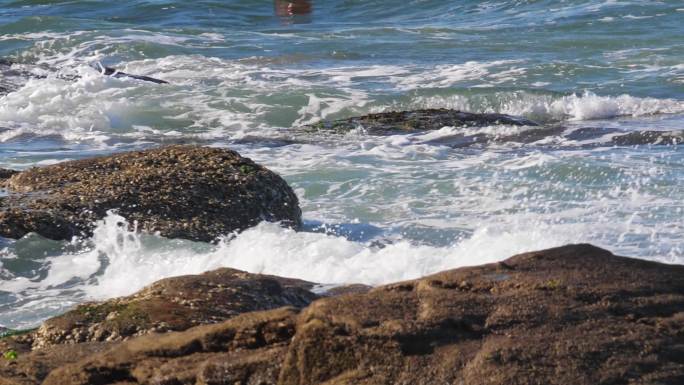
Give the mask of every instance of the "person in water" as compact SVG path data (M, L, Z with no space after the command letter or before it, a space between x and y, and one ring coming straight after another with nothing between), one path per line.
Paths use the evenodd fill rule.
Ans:
M280 17L289 17L299 15L309 15L312 11L312 6L310 0L275 0L274 6L276 15Z

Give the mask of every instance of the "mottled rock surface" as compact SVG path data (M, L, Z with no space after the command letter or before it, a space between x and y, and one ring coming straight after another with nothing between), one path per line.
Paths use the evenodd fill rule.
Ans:
M613 137L612 142L617 145L676 145L684 143L684 131L677 130L669 131L655 131L647 130L645 131L635 131Z
M301 311L292 307L243 314L227 321L171 333L142 336L97 349L97 344L69 345L60 345L21 354L17 360L0 366L0 384L38 384L42 378L20 375L41 369L47 384L454 384L684 384L684 266L662 264L620 257L589 245L574 245L519 255L500 263L447 271L420 279L379 287L367 292L319 299ZM55 354L57 348L66 349L75 359L56 358L60 365L45 366L45 355Z
M39 383L54 369L87 357L95 352L101 352L132 338L152 334L155 341L161 333L186 330L196 326L220 323L244 313L290 306L293 312L320 297L310 291L315 285L305 281L258 274L252 274L228 268L223 268L202 274L174 277L161 280L128 297L117 298L103 302L82 304L63 315L48 320L38 329L24 333L12 332L11 337L0 339L0 354L9 351L18 352L19 359L15 361L0 360L0 385L4 384L2 378L13 378L14 383L30 384Z
M333 298L315 302L299 316L296 336L290 346L280 379L280 384L312 384L319 383L354 384L617 384L637 383L679 384L684 382L684 268L619 257L589 245L578 245L515 256L501 263L444 272L422 279L378 288L365 295Z
M181 331L194 326L219 322L247 312L271 309L285 306L304 307L317 298L310 290L314 285L310 282L265 275L251 274L226 267L199 275L193 275L170 278L159 281L131 296L113 299L102 303L91 303L80 305L65 314L46 321L32 336L33 349L57 344L102 341L118 341L154 332Z
M487 114L471 113L447 109L424 109L420 110L401 111L377 113L345 119L330 121L323 121L303 128L307 131L318 131L344 133L361 128L367 133L373 135L379 135L404 132L405 133L440 129L446 126L458 127L463 126L481 126L502 124L518 126L536 126L536 123L524 118L500 114Z
M345 119L322 121L318 123L301 127L300 130L310 133L331 133L344 134L355 130L370 135L382 135L411 134L440 129L448 126L457 128L454 133L415 143L445 146L457 149L478 146L494 145L507 143L516 144L536 144L546 147L576 146L578 141L581 147L627 146L640 145L677 145L684 142L684 131L680 130L663 131L649 130L626 131L615 128L603 127L585 127L577 128L567 127L559 122L541 125L526 118L494 113L472 113L447 109L421 109L419 110L397 111L371 114ZM478 130L474 128L502 125L501 129Z
M283 179L276 174L231 150L194 146L171 146L156 149L62 163L45 167L33 168L12 176L5 182L9 195L0 201L0 235L9 238L19 238L32 231L51 239L62 240L78 235L90 235L96 221L106 216L108 210L114 209L132 223L137 222L139 229L150 232L157 232L166 237L205 241L253 226L263 220L278 221L297 228L301 225L301 212L296 195Z

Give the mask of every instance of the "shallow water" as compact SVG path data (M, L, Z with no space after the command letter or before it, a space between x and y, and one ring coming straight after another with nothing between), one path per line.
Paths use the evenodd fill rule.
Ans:
M128 294L162 277L201 272L221 265L329 283L358 282L376 284L412 278L453 267L496 261L518 252L588 241L621 254L672 263L684 263L684 148L680 146L612 146L609 133L586 141L550 136L533 143L503 143L457 149L430 143L463 130L447 127L435 132L374 137L358 130L347 135L303 135L295 129L302 124L388 110L447 107L474 112L496 112L523 116L566 131L616 129L628 131L684 130L684 4L680 1L479 1L445 2L428 0L403 2L335 0L311 3L311 14L287 16L277 2L233 1L183 1L54 2L5 0L0 7L0 57L8 57L47 77L23 82L0 101L0 167L21 168L169 143L190 142L233 148L283 175L299 194L307 231L296 233L265 223L238 235L229 235L215 246L129 233L116 224L124 219L113 214L103 221L92 239L52 242L33 235L18 241L4 240L0 257L0 325L26 328L79 302ZM128 72L161 78L172 84L159 85L102 76L91 66L98 61ZM514 133L527 128L498 126L468 129L470 133Z

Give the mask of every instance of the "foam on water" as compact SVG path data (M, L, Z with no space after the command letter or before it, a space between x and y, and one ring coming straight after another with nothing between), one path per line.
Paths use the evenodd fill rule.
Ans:
M672 99L643 98L627 95L601 96L589 91L567 95L544 92L506 91L482 91L442 95L424 95L422 91L413 96L387 97L385 93L438 88L448 89L463 81L482 78L485 84L522 76L526 70L509 66L520 65L519 61L468 62L461 65L444 65L429 69L411 66L383 65L310 69L280 68L219 59L191 56L170 56L162 59L134 61L122 66L124 71L155 76L169 81L173 84L157 87L140 81L104 77L84 63L71 68L80 78L73 82L53 76L42 79L31 79L20 89L0 99L0 126L18 128L11 133L3 133L3 141L28 132L43 135L59 134L68 140L92 140L102 142L111 137L143 138L154 132L163 136L173 134L211 138L239 137L248 133L262 134L273 127L287 128L316 122L322 119L346 117L371 112L402 109L443 107L472 112L492 112L523 116L544 122L570 120L579 121L626 116L643 116L684 112L684 101ZM368 83L383 85L380 89L369 88Z
M210 245L134 233L119 225L124 219L112 214L99 224L93 238L58 244L33 235L18 241L3 241L0 256L0 326L31 326L82 301L128 294L160 278L227 266L333 284L356 282L378 284L412 278L449 268L495 261L519 252L575 242L591 242L625 255L668 262L683 262L683 146L608 147L612 130L681 130L684 120L681 7L668 2L576 0L557 2L410 1L390 6L379 0L356 2L334 0L315 3L312 16L303 19L274 17L272 3L146 2L144 11L126 2L100 2L86 10L76 2L13 3L0 8L0 53L22 63L16 67L45 79L4 78L3 88L19 88L0 98L0 162L3 167L22 168L124 150L184 141L230 147L283 175L299 195L307 229L297 233L266 223ZM381 111L439 107L520 115L566 131L598 129L605 136L578 143L555 134L532 144L504 143L453 150L438 141L462 134L515 135L531 127L444 127L433 132L373 137L360 128L342 136L300 134L293 126ZM171 82L163 85L103 77L90 67L98 61L129 73L152 76ZM293 138L296 142L279 147L247 140L236 146L233 140L254 137Z
M668 227L656 228L636 210L622 222L616 222L614 217L597 227L594 215L605 215L612 205L604 200L605 210L597 210L598 204L553 209L546 213L524 208L516 214L479 218L469 232L449 235L444 246L433 246L414 242L401 236L388 239L382 231L364 240L352 240L363 236L364 226L345 236L338 231L295 232L272 223L264 223L238 234L229 235L216 245L179 240L173 240L129 230L124 218L112 213L100 221L91 240L75 240L65 247L73 250L42 260L43 272L41 277L15 276L0 267L4 279L0 281L0 292L13 293L15 306L0 317L0 323L14 327L34 326L41 311L54 312L85 300L103 299L130 294L161 278L187 274L195 274L221 267L231 267L253 272L299 278L327 284L362 283L374 285L415 278L447 269L499 261L516 253L581 242L590 242L611 247L613 251L671 262L684 262L684 252L668 234L673 235L682 228L671 221ZM554 161L544 154L536 153L527 158L503 162L500 166L513 173L545 165ZM669 204L641 190L624 191L607 192L615 197L631 193L635 206ZM533 192L522 186L511 191L509 204L517 203L524 206ZM510 211L516 207L501 201L487 205L490 213ZM644 255L644 238L658 250L654 254ZM10 248L3 252L3 261L27 257L14 255ZM417 221L434 226L439 222ZM440 225L454 225L450 220Z
M39 281L18 277L0 281L0 291L14 293L23 304L0 317L0 323L14 327L26 327L34 324L37 304L30 298L41 298L41 305L47 303L57 308L67 307L75 301L101 299L130 294L161 278L186 274L195 274L225 266L253 272L300 278L323 283L355 283L378 284L414 278L449 268L492 262L519 252L564 244L578 239L566 228L552 233L523 231L513 232L485 229L477 230L472 237L447 247L422 246L400 241L380 247L348 240L343 237L314 233L294 233L275 224L261 224L213 247L185 241L172 241L149 235L142 235L131 232L118 225L124 219L111 214L97 228L91 247L82 252L51 258L46 261L49 270L47 276Z

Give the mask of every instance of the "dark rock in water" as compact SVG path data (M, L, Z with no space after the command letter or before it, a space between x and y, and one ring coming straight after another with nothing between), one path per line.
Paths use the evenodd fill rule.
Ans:
M517 143L524 144L531 143L553 136L557 136L562 134L564 130L561 126L554 126L550 127L537 127L528 129L512 134L498 134L480 133L470 134L460 133L429 140L421 143L446 146L454 148L461 148L470 147L476 145L485 145L493 143Z
M193 146L171 146L157 149L62 163L45 167L29 169L13 176L6 181L8 196L2 198L0 212L0 236L17 239L32 231L51 239L60 240L82 235L91 235L95 221L103 218L109 210L115 209L131 223L137 222L138 228L150 232L157 232L166 237L205 241L253 226L263 220L278 221L293 227L301 227L301 213L296 195L283 179L276 174L231 150Z
M563 136L567 139L578 141L582 141L587 140L596 139L609 134L621 132L618 128L596 127L583 127L574 130Z
M176 332L138 337L120 343L85 343L21 352L15 363L0 365L0 383L25 384L55 384L322 384L550 384L682 384L684 377L684 266L667 265L615 256L604 250L588 245L575 245L518 255L499 263L442 272L421 279L388 285L363 293L319 299L301 311L292 307L242 314L227 321ZM55 354L54 363L45 358Z
M57 69L46 65L24 64L17 63L5 58L0 58L0 97L21 88L29 79L41 79L46 78L48 74L60 79L70 81L75 81L81 77L77 74L66 74L62 73ZM92 66L103 75L119 78L128 78L158 84L168 84L168 82L163 80L147 76L126 73L110 67L99 66Z
M650 144L655 145L675 145L684 143L684 131L635 131L622 135L617 135L612 138L612 143L616 145L628 146L635 145L646 145Z
M225 268L202 274L170 278L158 281L132 296L114 299L101 303L93 303L81 305L61 316L46 321L32 336L32 347L37 348L60 344L102 341L118 341L155 332L182 331L194 326L217 323L247 312L272 309L284 306L303 307L319 297L310 291L314 284L305 281L249 273L232 269Z
M159 84L168 84L168 82L163 80L147 76L130 74L123 72L111 67L104 67L100 66L100 68L94 67L104 75L113 77L118 78L129 78L149 82Z
M32 72L22 68L15 68L15 63L6 59L0 58L0 97L16 90L23 84L30 79L39 78L44 78L44 75Z
M518 133L498 132L470 132L463 130L447 136L431 139L420 143L460 148L506 143L530 144L548 138L555 137L577 141L597 139L610 134L616 134L611 138L587 145L592 146L637 145L643 144L664 145L681 144L684 140L684 131L639 131L626 133L616 128L586 127L570 130L560 125L542 126L528 119L501 114L478 114L446 109L424 109L422 110L377 113L345 119L321 122L303 127L304 132L329 132L342 134L359 128L369 135L386 135L406 133L407 134L440 129L447 126L454 127L475 127L497 125L525 126Z
M405 133L440 129L446 126L478 126L495 125L536 126L536 123L524 118L500 114L478 114L446 109L426 109L420 110L393 112L385 112L332 121L326 121L304 127L304 131L328 131L340 133L345 133L361 127L367 134L378 135L407 132Z
M236 139L231 141L232 144L243 144L258 145L263 147L274 148L283 147L291 145L299 144L303 142L288 138L274 138L254 136L249 135L242 138Z
M9 178L14 175L19 173L20 172L16 170L6 169L0 168L0 181L5 180Z

